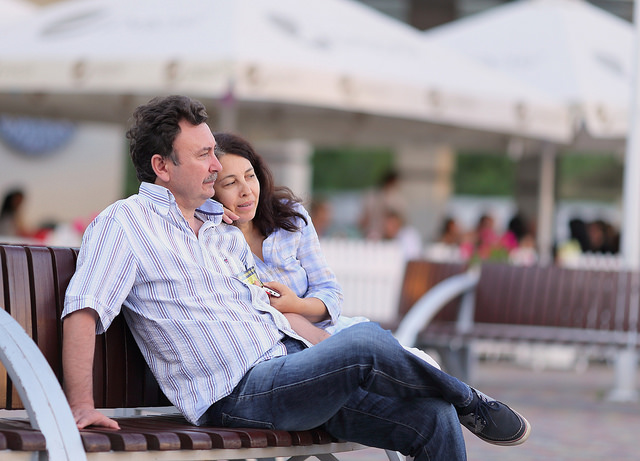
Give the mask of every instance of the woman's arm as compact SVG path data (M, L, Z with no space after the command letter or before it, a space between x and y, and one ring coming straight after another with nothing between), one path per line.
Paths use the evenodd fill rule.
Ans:
M314 297L306 297L300 298L290 289L284 284L277 282L265 282L264 285L280 293L279 297L270 296L270 304L284 314L297 314L302 316L311 322L319 322L329 318L329 314L326 306L322 300Z
M286 313L285 316L289 322L293 330L299 335L314 345L329 337L331 335L324 330L315 326L307 319L302 315L290 313Z

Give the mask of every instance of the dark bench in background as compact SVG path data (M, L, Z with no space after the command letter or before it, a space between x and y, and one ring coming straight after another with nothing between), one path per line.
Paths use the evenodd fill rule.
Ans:
M363 449L363 445L336 440L323 430L291 431L195 427L178 414L153 414L116 417L122 429L118 431L95 428L78 431L59 383L63 382L61 357L62 329L60 318L66 288L75 270L77 250L70 248L53 248L33 246L0 245L0 303L4 310L0 310L0 357L7 370L0 369L0 408L17 411L26 408L28 418L14 417L12 412L0 418L0 459L43 459L80 461L84 459L106 459L110 454L120 459L126 452L137 460L151 459L198 460L292 457L299 461L313 455L322 460L336 460L332 453ZM105 334L97 337L94 376L94 395L96 407L106 409L121 409L120 414L136 414L141 407L146 413L173 410L149 370L123 318L119 316ZM386 452L390 460L400 460L395 452Z
M413 303L395 334L403 344L425 349L434 348L439 352L445 369L466 381L473 381L473 370L476 360L472 346L475 340L488 340L531 343L572 345L613 350L616 357L616 383L610 397L619 400L636 399L635 374L637 363L640 287L640 274L636 272L568 269L555 266L516 266L505 264L487 263L466 273L455 274L433 288L428 284L419 289L419 273L435 263L415 261L408 266L402 291L405 299L401 304L401 309Z

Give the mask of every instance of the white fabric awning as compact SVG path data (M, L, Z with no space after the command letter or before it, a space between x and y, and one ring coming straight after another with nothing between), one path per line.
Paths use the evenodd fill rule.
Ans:
M555 99L563 101L573 112L576 122L576 129L583 127L593 138L623 138L627 135L634 38L633 26L628 22L583 0L520 0L489 9L485 11L424 32L425 38L463 54L546 92Z
M98 120L121 121L132 103L160 94L181 93L222 104L238 102L251 104L276 103L284 106L317 107L340 111L434 123L496 133L563 142L570 138L572 129L569 111L543 92L424 39L418 31L357 2L346 0L192 0L186 3L178 0L71 0L48 7L0 35L0 109L13 112L38 109L42 114L76 116Z

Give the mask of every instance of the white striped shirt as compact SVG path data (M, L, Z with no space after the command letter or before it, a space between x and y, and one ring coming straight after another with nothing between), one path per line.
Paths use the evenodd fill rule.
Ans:
M196 213L204 222L197 237L182 215L170 190L157 185L142 182L139 193L106 208L91 224L84 235L76 272L67 289L63 317L74 311L89 307L99 314L97 334L104 332L123 306L126 319L142 352L164 393L189 421L195 424L211 404L229 394L247 371L256 363L286 354L286 349L280 341L285 334L300 339L291 329L285 317L270 305L266 293L257 286L249 286L237 279L235 275L254 265L253 256L241 232L232 226L221 226L222 206L210 199Z

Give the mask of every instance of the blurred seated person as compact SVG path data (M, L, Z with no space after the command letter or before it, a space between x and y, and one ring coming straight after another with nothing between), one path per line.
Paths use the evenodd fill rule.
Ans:
M457 221L452 217L446 217L443 222L439 239L439 243L450 245L459 245L462 243L463 237L462 233L460 229Z
M386 209L383 214L382 234L383 240L392 240L398 242L401 248L405 260L417 259L423 257L423 248L421 236L417 229L407 223L404 215L395 209Z
M394 170L389 170L382 178L379 183L378 188L370 191L364 196L361 216L359 217L358 226L363 237L367 239L375 240L379 240L383 238L384 214L386 210L392 209L401 214L405 214L407 209L406 201L401 192L400 187L400 175Z
M25 196L24 192L19 189L13 189L8 192L4 198L0 215L0 235L4 236L19 237L26 237L30 235L24 223L22 213Z
M509 260L512 264L523 265L531 265L536 263L538 259L535 238L530 226L522 213L518 212L510 220L507 227L507 231L502 239L506 246L510 247Z
M331 205L325 198L315 198L310 205L310 216L317 234L321 238L327 236L332 223L332 217L333 213Z

